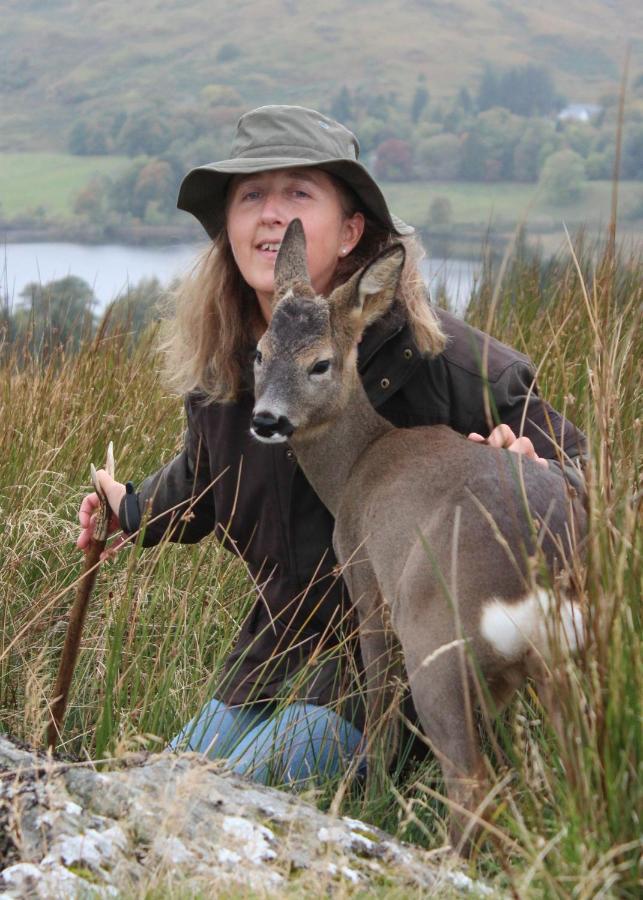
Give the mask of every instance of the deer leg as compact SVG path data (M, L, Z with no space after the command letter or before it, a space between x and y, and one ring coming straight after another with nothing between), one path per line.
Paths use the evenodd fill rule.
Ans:
M351 587L351 596L359 596L358 606L360 647L364 666L366 689L366 727L367 783L369 790L381 789L385 773L393 761L399 743L399 722L396 710L399 687L401 683L401 662L398 644L390 625L386 605L376 585L372 583L367 590L354 595Z
M413 699L425 735L441 766L448 798L452 803L449 819L449 836L452 846L461 853L468 853L479 829L474 813L484 798L488 788L483 757L480 749L478 733L474 725L470 700L472 694L463 683L463 671L458 658L458 646L442 650L439 645L425 646L425 652L408 651L402 643Z

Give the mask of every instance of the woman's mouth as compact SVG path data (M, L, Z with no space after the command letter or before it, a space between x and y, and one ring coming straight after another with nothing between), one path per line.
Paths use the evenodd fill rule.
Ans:
M281 245L281 241L274 241L270 242L266 241L267 242L262 242L257 245L257 249L260 253L268 258L275 258Z

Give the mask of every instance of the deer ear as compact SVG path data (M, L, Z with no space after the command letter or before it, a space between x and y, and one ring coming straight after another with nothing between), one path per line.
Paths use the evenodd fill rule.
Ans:
M311 283L307 265L305 233L300 219L296 218L290 222L282 239L281 245L275 262L274 279L273 306L289 291L296 289L298 296L314 297L315 293Z
M351 315L359 318L362 330L386 313L393 304L404 264L406 253L402 244L395 244L384 251L363 269L357 282L356 289L353 293Z

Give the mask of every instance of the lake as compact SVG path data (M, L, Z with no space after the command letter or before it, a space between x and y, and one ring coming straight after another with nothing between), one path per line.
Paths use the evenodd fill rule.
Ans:
M195 256L206 245L180 244L165 246L142 247L118 245L86 245L67 243L7 243L0 250L0 292L7 295L11 304L18 304L21 291L30 282L42 283L72 275L81 277L91 286L101 308L142 279L156 277L164 285L188 270ZM421 265L425 280L434 294L439 284L444 284L454 307L459 311L465 309L479 264L463 260L425 259Z

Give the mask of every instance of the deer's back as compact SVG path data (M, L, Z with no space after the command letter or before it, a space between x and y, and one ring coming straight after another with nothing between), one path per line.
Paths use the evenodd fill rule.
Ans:
M566 544L570 518L570 503L562 477L528 459L469 441L443 425L390 431L371 445L352 470L336 520L336 547L340 560L357 547L363 547L385 595L392 601L398 591L402 575L433 582L438 589L443 580L451 584L453 560L457 568L458 590L466 594L470 591L511 598L522 594L530 558L534 555L538 540L549 568L555 568L559 552L558 540ZM411 576L408 570L410 558L417 559ZM573 514L581 520L584 514L577 508Z

